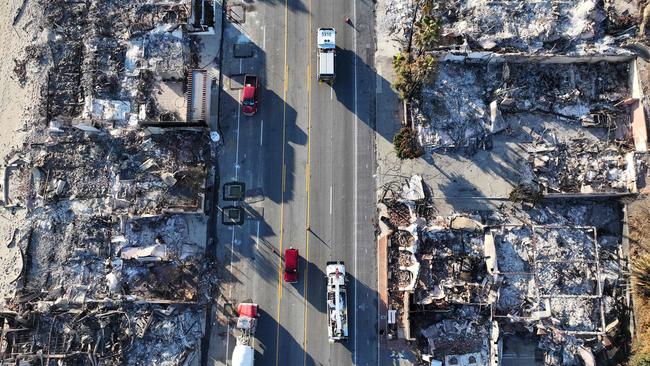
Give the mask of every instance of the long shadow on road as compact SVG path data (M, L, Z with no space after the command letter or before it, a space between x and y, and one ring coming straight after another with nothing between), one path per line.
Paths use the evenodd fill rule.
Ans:
M286 3L286 5L291 12L309 13L307 7L302 1L298 0L255 0L258 2L268 4L272 6L279 6L284 7ZM256 1L250 0L243 0L243 3L248 5ZM234 5L238 2L233 2Z
M304 356L308 364L314 364L313 360L309 354L304 352L303 346L297 341L295 337L282 326L278 328L278 324L273 315L268 313L261 306L259 310L260 315L259 324L255 334L273 335L265 337L266 341L263 342L258 339L256 343L256 364L261 365L274 365L281 355L286 354L290 350L303 350L299 355L294 354L292 358L303 360Z

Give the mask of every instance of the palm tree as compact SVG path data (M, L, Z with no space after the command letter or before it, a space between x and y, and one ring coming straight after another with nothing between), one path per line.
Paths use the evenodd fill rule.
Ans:
M415 30L414 39L415 45L419 48L421 52L424 51L430 50L436 46L437 46L439 40L440 26L439 22L433 19L428 16L423 16L419 21L415 23Z
M631 273L635 281L634 282L639 292L646 295L650 294L650 254L641 254L633 259L631 265Z
M398 53L393 60L393 67L396 73L396 78L392 86L400 93L400 97L405 100L411 98L419 89L423 83L429 81L432 76L437 64L435 58L430 55L422 55L414 59L409 53Z

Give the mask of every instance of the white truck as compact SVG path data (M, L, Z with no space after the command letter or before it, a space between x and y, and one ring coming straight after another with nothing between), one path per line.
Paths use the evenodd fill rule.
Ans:
M251 303L240 303L237 308L238 316L236 328L238 329L239 333L237 337L237 341L232 354L231 361L232 366L254 366L254 349L252 343L254 336L254 332L257 324L258 312L258 305Z
M336 34L336 30L333 28L318 28L317 36L318 54L318 81L323 81L331 85L334 81L335 77L335 64L336 44L335 40Z
M331 343L346 340L348 337L348 315L347 308L346 275L344 262L340 261L327 262L326 266L327 286L327 299L328 336Z

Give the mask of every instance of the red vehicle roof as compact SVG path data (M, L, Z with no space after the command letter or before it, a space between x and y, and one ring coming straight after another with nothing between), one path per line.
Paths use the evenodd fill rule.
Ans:
M243 89L242 99L245 100L253 100L255 97L255 87L253 86L245 86Z
M251 318L255 318L257 315L258 306L257 304L249 303L240 303L237 308L237 312L239 316L246 316Z
M290 249L285 250L285 258L284 281L292 283L298 281L298 266L299 254L298 250L293 248L288 248Z

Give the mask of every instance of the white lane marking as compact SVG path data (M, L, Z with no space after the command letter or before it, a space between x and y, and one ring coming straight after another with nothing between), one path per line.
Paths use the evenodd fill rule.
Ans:
M263 51L265 49L266 33L266 26L262 25L264 26L261 26L263 32L262 47Z
M241 108L239 105L237 109L238 110L237 115L237 126L236 153L236 159L234 167L235 167L235 180L239 179L238 178L238 171L240 167L239 162L239 154L240 132L240 126ZM239 95L238 100L241 100L241 89L238 93Z
M239 61L239 72L241 75L242 71L242 67L243 59L240 58Z
M332 208L333 202L332 204L333 198L333 191L332 186L330 186L329 193L329 214L332 215Z
M357 276L357 282L354 287L354 300L356 305L358 305L357 289L359 280L358 279L359 275L357 257L358 242L357 227L357 201L358 197L357 193L358 183L358 173L357 169L358 165L357 138L358 140L358 110L357 105L358 101L357 68L357 57L354 57L354 130L354 174L353 185L354 195L353 206L354 212L353 216L354 220L353 230L354 236L354 264L355 276ZM355 305L354 327L354 345L353 364L357 366L357 350L358 346L357 339L357 325L358 313ZM357 48L357 32L353 32L354 44L354 55L358 55ZM353 1L353 12L354 24L357 24L356 1Z
M263 132L264 122L265 121L261 120L260 133L260 146L264 145L263 144Z
M256 236L256 249L258 249L259 245L259 239L260 225L260 221L257 221Z
M333 88L330 88L330 99L333 100Z

